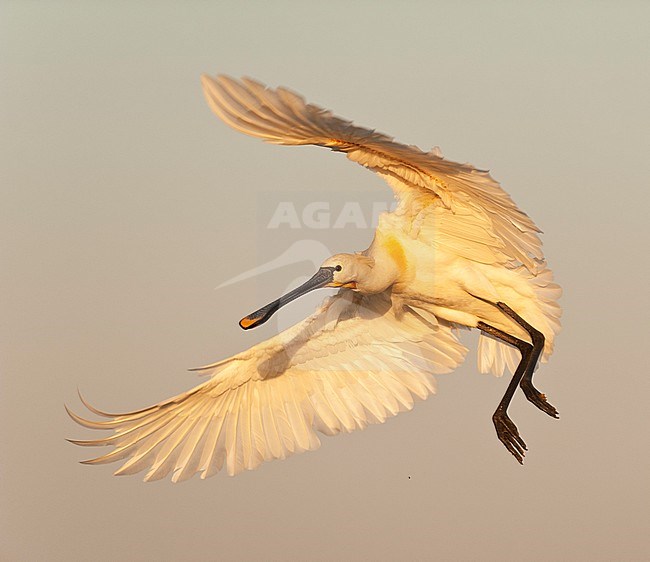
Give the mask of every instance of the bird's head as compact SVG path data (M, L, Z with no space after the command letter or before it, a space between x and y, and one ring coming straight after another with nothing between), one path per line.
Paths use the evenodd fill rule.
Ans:
M374 264L374 260L361 254L344 254L336 254L325 260L321 266L320 270L326 269L332 271L332 280L325 285L327 287L340 287L353 289L357 289L357 282L364 279Z
M316 289L325 287L357 289L357 282L369 272L374 262L371 258L358 254L336 254L324 261L315 275L299 287L240 320L239 325L246 330L256 327L264 323L283 306L303 295Z

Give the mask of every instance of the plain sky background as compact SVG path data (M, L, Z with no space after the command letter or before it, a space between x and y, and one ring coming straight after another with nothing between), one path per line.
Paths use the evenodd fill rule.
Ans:
M4 560L363 560L647 560L650 555L648 312L648 241L650 125L649 2L611 2L127 2L1 2L0 7L0 372L0 557ZM236 320L275 295L253 280L215 291L213 287L263 261L256 215L273 190L325 193L349 189L363 199L390 194L379 178L324 150L273 147L231 131L209 112L199 87L200 73L246 74L272 85L287 85L341 115L427 149L438 144L447 158L488 168L543 230L546 255L565 291L563 326L553 358L538 371L537 382L561 412L560 422L547 417L519 396L510 412L531 449L521 468L497 441L490 417L508 381L477 374L474 349L456 373L439 378L439 394L381 426L324 440L321 449L230 478L144 484L139 477L113 478L115 466L89 467L77 463L93 453L64 442L64 437L91 437L65 416L64 402L81 412L76 386L98 407L114 412L143 407L194 386L199 380L185 369L230 355L273 333L273 325L250 333L239 330ZM285 282L314 271L308 262L288 267ZM359 231L342 250L363 249L368 237Z

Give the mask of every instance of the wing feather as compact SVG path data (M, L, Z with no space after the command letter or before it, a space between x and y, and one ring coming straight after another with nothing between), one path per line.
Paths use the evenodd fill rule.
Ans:
M259 389L263 399L260 404L261 415L262 419L265 439L272 458L282 459L286 456L284 447L282 443L282 439L275 418L273 404L271 400L270 387L263 384Z
M200 445L206 437L209 426L212 419L212 409L210 404L206 403L199 419L193 429L188 435L182 448L178 455L173 472L172 481L177 482L185 480L191 477L197 471L201 456L202 449Z
M203 471L200 477L205 478L215 474L222 469L226 454L225 441L225 434L224 427L228 413L231 408L236 396L236 392L228 392L216 407L212 422L214 430L214 434L206 444L204 452L208 454L202 456L199 469Z

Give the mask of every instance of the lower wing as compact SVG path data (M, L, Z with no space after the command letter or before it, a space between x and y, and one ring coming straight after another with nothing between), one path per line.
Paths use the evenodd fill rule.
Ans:
M173 482L185 480L198 472L205 479L225 467L230 476L259 466L263 461L284 458L293 453L316 449L321 444L316 431L329 435L360 429L413 407L413 396L423 399L436 390L432 374L449 372L462 362L466 351L448 325L431 323L410 308L395 307L387 293L367 296L343 290L328 300L314 315L286 331L231 358L201 369L212 374L212 378L187 392L143 410L121 414L104 413L84 402L90 411L106 419L99 421L87 420L69 411L72 418L85 428L113 430L113 435L93 440L70 440L75 444L85 446L114 446L113 451L83 463L100 464L126 460L115 474L131 474L147 470L145 481L161 479L171 472Z

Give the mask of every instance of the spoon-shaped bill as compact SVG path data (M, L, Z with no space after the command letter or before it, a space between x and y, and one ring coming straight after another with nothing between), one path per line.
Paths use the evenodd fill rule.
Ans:
M303 295L313 290L327 286L333 281L335 268L331 267L323 267L318 270L316 274L302 285L256 311L241 319L239 323L240 327L246 330L256 327L264 323L271 318L273 314L283 306Z

